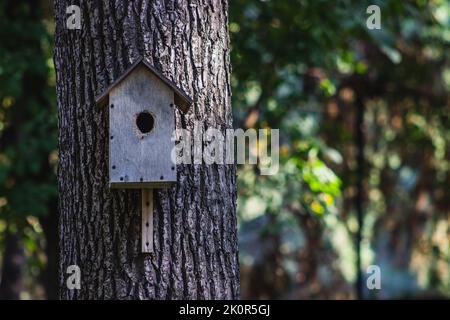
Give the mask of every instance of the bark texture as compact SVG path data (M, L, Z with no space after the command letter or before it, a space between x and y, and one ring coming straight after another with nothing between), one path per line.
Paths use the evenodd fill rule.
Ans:
M97 110L94 104L94 96L100 93L141 55L147 59L193 98L195 102L188 114L183 115L176 111L176 126L192 129L195 121L202 120L205 128L212 127L223 129L232 127L227 0L153 1L149 0L79 1L82 14L82 30L66 30L66 9L73 1L55 0L56 29L55 62L57 73L57 92L59 116L59 142L60 158L58 175L60 220L59 224L60 246L60 298L65 299L233 299L239 297L239 274L235 207L236 193L236 168L229 165L177 165L178 184L175 188L155 190L154 237L154 255L141 255L140 236L140 190L108 190L108 108ZM68 290L66 268L74 263L81 268L81 290Z

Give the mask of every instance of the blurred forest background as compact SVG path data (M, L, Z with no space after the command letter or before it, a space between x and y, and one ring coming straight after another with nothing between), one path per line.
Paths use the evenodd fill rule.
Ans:
M232 47L233 85L233 105L236 128L280 128L280 172L273 176L261 176L254 166L239 166L238 208L242 298L298 299L395 298L450 298L450 2L445 0L378 1L324 0L231 0L229 27ZM56 196L57 132L55 78L52 56L53 48L53 16L51 0L0 0L0 299L34 299L57 298L57 213ZM370 291L365 287L366 268L373 263L381 268L381 290ZM368 30L366 9L372 3L381 7L381 30Z

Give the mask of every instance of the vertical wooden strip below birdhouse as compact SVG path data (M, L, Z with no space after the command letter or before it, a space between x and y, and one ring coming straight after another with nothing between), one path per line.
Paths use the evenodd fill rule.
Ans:
M141 212L142 218L142 253L153 253L153 189L142 189L142 214Z

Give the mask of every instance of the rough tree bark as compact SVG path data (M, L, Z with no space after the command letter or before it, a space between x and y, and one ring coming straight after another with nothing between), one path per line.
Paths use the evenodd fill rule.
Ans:
M66 30L66 8L74 1L56 0L55 5L56 26L55 63L57 74L57 92L59 116L59 144L60 156L58 177L60 221L59 225L60 245L60 298L65 299L231 299L239 297L239 274L236 223L236 167L229 165L178 165L178 186L155 191L154 236L155 252L153 256L140 254L140 192L136 190L108 190L108 109L95 109L94 96L100 93L140 56L146 58L192 97L195 102L187 116L176 111L176 126L191 129L195 120L204 120L204 127L232 128L228 25L228 4L226 0L194 0L80 1L82 16L82 30ZM68 290L66 286L67 266L77 264L81 270L81 290Z

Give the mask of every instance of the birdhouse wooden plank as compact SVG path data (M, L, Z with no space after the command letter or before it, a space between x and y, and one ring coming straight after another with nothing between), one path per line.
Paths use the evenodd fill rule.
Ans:
M109 183L111 188L134 188L138 189L171 187L176 181L176 167L171 158L171 153L175 143L171 140L175 125L174 107L178 107L182 112L187 112L192 102L185 93L165 77L145 60L141 58L128 69L96 99L98 105L109 105L109 134L110 138L109 151Z

